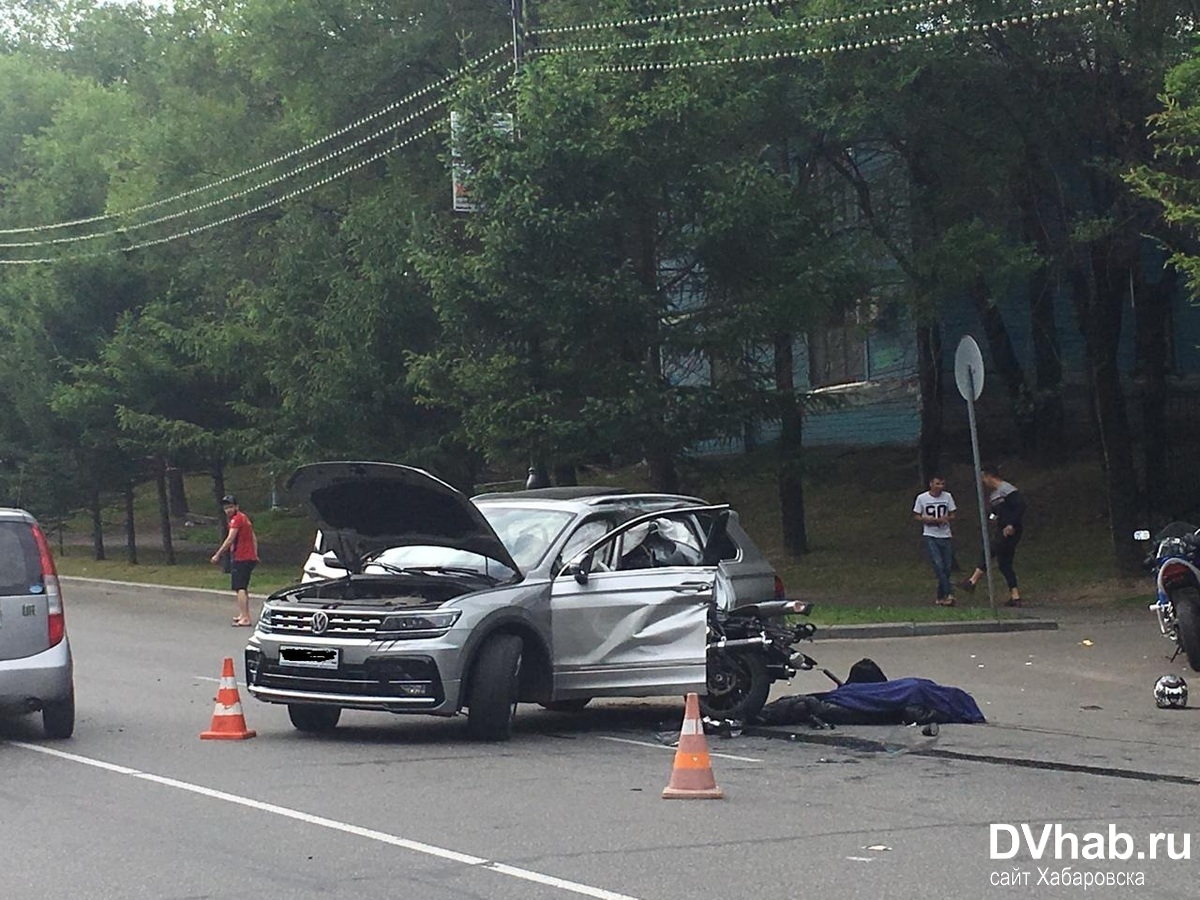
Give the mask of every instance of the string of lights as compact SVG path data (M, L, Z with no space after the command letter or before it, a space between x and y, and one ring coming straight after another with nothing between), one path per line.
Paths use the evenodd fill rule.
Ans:
M729 29L701 35L650 38L606 44L576 45L531 48L529 54L534 55L553 55L586 52L601 52L706 43L740 37L753 37L814 28L834 24L846 24L852 21L865 21L870 15L863 13L850 16L829 17L824 19L809 19L759 26ZM932 0L925 2L890 8L885 11L877 11L876 15L893 14L910 11L926 11L959 3L963 0Z
M582 70L587 73L615 73L676 70L681 69L792 59L800 59L831 55L836 53L902 46L936 38L976 34L1062 19L1089 12L1110 10L1117 5L1118 0L1095 0L1072 6L1025 13L985 22L956 25L893 36L886 36L801 49L784 49L732 56L676 61L653 61L589 66ZM586 51L595 53L602 48Z
M748 12L759 9L775 8L786 4L789 0L747 0L747 2L643 16L614 21L586 23L530 30L529 34L533 36L557 35L590 31L609 30L661 24L692 19ZM925 0L925 2L892 4L882 7L833 16L812 18L801 20L800 27L815 27L865 21L874 18L951 6L964 0Z
M41 247L70 244L127 234L200 213L269 188L323 165L372 142L392 134L396 129L409 124L450 102L457 95L449 93L384 128L282 174L210 201L186 209L143 221L107 230L72 236L28 241L0 242L0 248L11 249ZM494 75L504 70L498 67L487 75Z
M212 190L261 172L322 146L418 100L426 95L459 79L478 66L512 48L506 44L495 48L452 73L386 106L318 139L239 172L165 198L130 208L100 215L48 224L10 228L0 228L0 235L22 234L81 226L128 217ZM24 246L19 244L0 244L0 246Z
M384 149L340 170L309 184L302 186L250 208L173 234L138 242L122 247L48 257L20 259L0 259L0 265L26 265L56 263L68 260L80 260L91 259L144 249L191 237L204 232L260 213L318 189L367 166L443 128L449 129L448 122L442 119ZM489 94L487 99L498 97L514 86L510 83Z

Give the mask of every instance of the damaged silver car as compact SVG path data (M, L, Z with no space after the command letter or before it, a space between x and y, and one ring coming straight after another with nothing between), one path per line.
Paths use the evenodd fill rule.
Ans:
M779 598L783 586L726 506L669 494L627 494L603 488L558 488L468 497L426 472L402 465L374 462L326 462L300 467L287 482L291 494L307 501L327 548L323 565L340 576L309 581L277 591L268 598L245 653L247 690L259 700L287 705L292 723L301 731L322 732L336 728L342 708L451 716L466 710L468 731L479 740L502 740L510 737L517 702L533 702L554 710L582 709L593 697L677 696L706 690L706 621L715 588L730 606Z

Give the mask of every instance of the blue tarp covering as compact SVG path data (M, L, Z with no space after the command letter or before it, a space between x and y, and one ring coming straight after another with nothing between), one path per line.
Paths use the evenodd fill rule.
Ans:
M980 724L986 721L974 699L965 691L921 678L901 678L878 682L849 682L830 692L781 698L763 707L757 718L757 724L776 725L808 723L820 726L834 724L882 724L909 723Z
M820 700L845 708L870 714L892 714L910 707L921 707L939 715L938 721L950 723L978 724L986 721L973 698L960 688L942 685L928 679L909 677L874 683L847 683L832 691L810 695Z

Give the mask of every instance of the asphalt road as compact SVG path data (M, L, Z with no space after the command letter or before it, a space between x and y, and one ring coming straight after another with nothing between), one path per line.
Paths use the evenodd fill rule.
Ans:
M1200 710L1158 711L1149 693L1155 677L1184 667L1168 663L1150 613L1105 622L1069 621L1057 632L818 642L809 651L838 674L863 655L873 657L890 676L920 675L970 690L991 722L983 726L947 726L932 740L915 728L793 729L709 740L714 773L727 798L720 801L663 801L682 713L680 701L605 703L576 716L521 708L516 739L500 746L467 742L462 721L348 712L332 737L303 736L291 728L284 709L241 697L252 741L200 741L209 724L223 657L239 658L247 632L228 628L231 601L108 590L68 585L68 624L77 660L78 728L70 742L43 741L36 717L0 723L0 897L6 898L475 898L829 898L964 898L1012 896L1014 876L1025 895L1195 898L1200 870ZM1015 858L991 859L993 836L1003 854L1024 822L1036 843L1046 825L1060 824L1066 837L1051 836L1040 860L1022 846ZM1129 859L1070 859L1071 834L1092 857L1101 850L1092 832ZM809 672L775 694L825 690L825 677ZM1149 858L1152 832L1165 836Z

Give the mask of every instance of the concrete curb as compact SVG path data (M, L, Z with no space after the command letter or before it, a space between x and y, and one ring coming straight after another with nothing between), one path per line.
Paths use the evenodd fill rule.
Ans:
M910 622L849 625L818 626L817 637L824 640L839 639L857 640L875 638L889 638L911 636L926 636L1020 632L1038 630L1058 630L1058 621L1045 619L1013 619L1009 620L970 620L946 622Z

